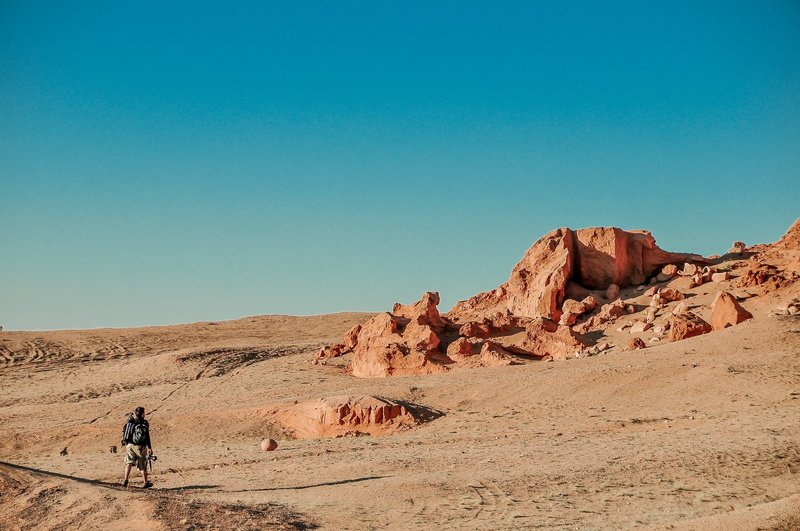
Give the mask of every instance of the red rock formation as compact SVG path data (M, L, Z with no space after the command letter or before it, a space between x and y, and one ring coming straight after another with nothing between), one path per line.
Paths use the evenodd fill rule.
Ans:
M708 333L712 331L711 326L701 318L689 311L682 314L670 316L668 321L670 326L668 339L672 342Z
M396 316L406 318L419 325L426 325L437 331L441 331L445 327L445 322L440 315L437 307L440 301L438 292L425 292L420 301L410 305L395 304L392 313Z
M800 251L800 218L798 218L785 234L776 242L772 246L773 248L788 250Z
M452 360L457 362L462 361L469 357L473 356L475 353L475 344L464 337L460 337L448 345L447 350L447 356Z
M616 228L595 228L576 230L562 228L545 235L532 246L514 268L508 280L496 289L457 303L452 310L443 316L438 312L439 295L433 292L425 293L420 301L409 305L395 304L391 313L379 314L363 325L349 330L341 343L323 348L317 360L352 352L351 367L353 375L361 377L425 374L447 370L447 364L463 362L475 363L473 356L481 345L481 364L506 362L505 352L537 358L568 358L586 346L570 328L579 316L594 311L598 303L591 290L605 290L606 297L617 298L621 287L643 284L657 273L674 273L678 268L673 264L705 260L697 255L669 253L658 248L649 232L641 231L626 231ZM633 312L635 308L620 301L607 305L576 327L584 332L613 320L624 311ZM665 294L679 295L675 290L662 290ZM567 291L573 299L565 300ZM563 316L560 327L555 324Z
M738 286L744 288L760 287L765 292L773 291L784 287L798 281L798 275L792 271L781 270L777 266L770 264L766 264L752 263L738 279Z
M541 359L547 356L556 359L562 359L573 356L575 352L586 347L586 344L582 342L576 333L566 326L561 326L540 318L531 320L525 327L523 331L515 334L493 338L494 342L510 352L517 354Z
M631 339L628 343L624 349L625 351L629 351L647 348L645 342L641 338L637 337Z
M567 282L571 280L584 288L607 290L612 283L623 287L643 283L665 265L688 261L706 262L701 256L679 253L670 253L659 249L648 231L626 231L616 228L596 228L576 230L561 228L548 234L536 242L514 268L508 281L492 291L481 293L465 301L460 301L444 317L458 323L477 321L499 310L506 310L516 316L539 317L559 320Z
M361 433L367 433L375 435L385 434L401 426L408 427L418 424L418 418L405 405L389 400L372 396L338 396L298 403L278 411L275 416L279 423L296 438L336 437Z
M503 366L515 364L513 355L501 346L491 341L487 341L482 344L480 354L481 366Z
M742 307L735 298L734 296L727 292L721 291L715 299L711 319L711 325L713 330L717 331L740 323L753 317L751 313Z

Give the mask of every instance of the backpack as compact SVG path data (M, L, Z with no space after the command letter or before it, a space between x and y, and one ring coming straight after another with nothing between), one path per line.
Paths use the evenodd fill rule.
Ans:
M131 437L131 441L133 445L141 446L145 444L147 440L148 427L146 422L141 421L134 424L133 431Z

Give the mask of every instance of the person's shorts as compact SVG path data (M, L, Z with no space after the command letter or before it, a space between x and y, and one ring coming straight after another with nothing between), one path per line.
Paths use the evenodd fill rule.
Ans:
M138 470L146 470L147 460L146 448L143 446L138 446L130 443L126 445L125 464L135 464Z

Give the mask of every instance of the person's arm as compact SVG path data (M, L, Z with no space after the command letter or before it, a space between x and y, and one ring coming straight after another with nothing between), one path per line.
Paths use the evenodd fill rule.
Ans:
M151 440L150 437L149 422L148 424L148 428L146 432L146 438L145 445L147 448L149 453L152 454Z

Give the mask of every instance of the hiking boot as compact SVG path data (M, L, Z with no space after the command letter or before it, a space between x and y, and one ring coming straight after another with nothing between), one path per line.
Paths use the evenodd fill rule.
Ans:
M149 488L153 487L153 483L149 481L148 481L144 484L143 488Z

